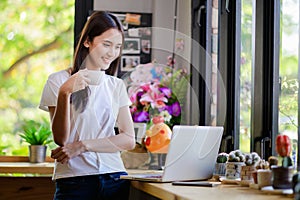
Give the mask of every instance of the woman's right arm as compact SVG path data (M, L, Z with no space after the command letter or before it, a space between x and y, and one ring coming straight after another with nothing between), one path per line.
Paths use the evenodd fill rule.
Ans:
M88 85L89 79L87 79L83 73L76 73L73 75L60 87L58 95L57 103L56 107L52 106L53 107L49 107L49 109L52 125L53 138L56 144L60 146L64 146L64 145L67 140L69 136L70 130L70 98L72 93L83 89Z

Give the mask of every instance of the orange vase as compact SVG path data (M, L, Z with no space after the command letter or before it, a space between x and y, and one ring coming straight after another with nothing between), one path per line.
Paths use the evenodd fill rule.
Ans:
M171 138L172 132L168 125L167 126L164 122L164 118L161 116L155 116L157 117L153 117L153 124L150 128L150 129L146 131L145 144L146 147L150 152L155 153L166 153L168 152L168 148Z

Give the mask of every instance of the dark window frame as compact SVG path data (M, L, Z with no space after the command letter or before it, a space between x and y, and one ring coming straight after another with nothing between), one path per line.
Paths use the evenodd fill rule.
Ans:
M210 93L211 89L211 85L212 63L210 58L211 52L211 47L212 29L211 25L212 19L212 4L211 0L192 0L192 26L191 24L192 32L192 38L193 40L191 52L191 84L194 94L190 94L198 96L197 102L192 102L195 100L191 95L190 117L192 122L202 126L211 124L211 104L212 98ZM193 119L196 115L199 121L195 122ZM195 106L199 106L196 109ZM199 111L199 113L195 112Z
M239 129L240 119L239 121L240 113L239 103L240 91L240 82L239 78L240 74L240 56L241 46L240 42L241 22L241 0L231 1L229 3L225 0L219 0L219 38L218 47L219 45L218 54L218 68L225 86L226 102L222 99L218 98L217 103L217 125L224 125L224 131L222 143L222 147L223 151L228 152L239 148L239 137L240 133ZM225 123L222 118L225 114ZM227 113L219 113L224 110ZM226 105L226 109L222 108Z
M279 30L280 10L280 0L259 0L255 2L255 48L254 55L252 84L253 82L251 113L251 151L257 151L264 159L271 155L275 155L275 138L278 133L278 106L279 84ZM227 100L226 109L226 114L224 140L228 139L227 145L224 149L228 152L239 147L239 119L240 115L239 98L239 91L240 45L240 25L241 0L233 1L229 0L219 0L219 53L219 58L218 63L221 74L225 83ZM218 107L223 106L221 101L218 99Z
M280 11L280 0L275 0L271 1L265 0L263 1L256 1L256 11L255 52L254 71L255 81L262 84L254 84L254 90L253 92L255 101L252 101L253 110L251 114L252 118L251 141L251 150L259 152L263 158L267 159L270 155L275 155L275 138L278 133L278 109L279 87L279 46L280 40L279 33Z
M74 35L74 49L75 49L79 39L79 36L86 22L88 17L91 13L93 10L94 4L94 0L75 0L75 16Z

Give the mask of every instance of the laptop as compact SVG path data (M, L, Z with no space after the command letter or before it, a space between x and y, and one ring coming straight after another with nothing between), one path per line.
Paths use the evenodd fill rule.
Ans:
M147 172L143 173L138 173L121 176L121 179L155 182L168 182L181 181L202 180L206 180L212 177L214 168L220 145L223 132L223 127L215 126L197 126L177 125L173 127L173 132L166 159L164 169L158 173L151 173Z

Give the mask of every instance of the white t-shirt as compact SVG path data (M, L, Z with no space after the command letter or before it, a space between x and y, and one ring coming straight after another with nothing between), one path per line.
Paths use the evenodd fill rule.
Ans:
M115 135L114 129L119 109L120 108L131 104L124 82L119 78L103 74L100 85L90 85L91 94L90 94L88 103L85 110L81 113L80 113L71 108L71 131L67 143L83 140L108 137L114 135ZM68 177L87 175L101 174L115 172L126 171L120 156L120 152L112 153L104 153L86 152L72 159L66 164L62 164L56 161L53 177L53 179ZM56 106L57 104L58 92L60 87L70 76L66 70L63 70L50 75L44 87L39 108L48 112L48 106Z

